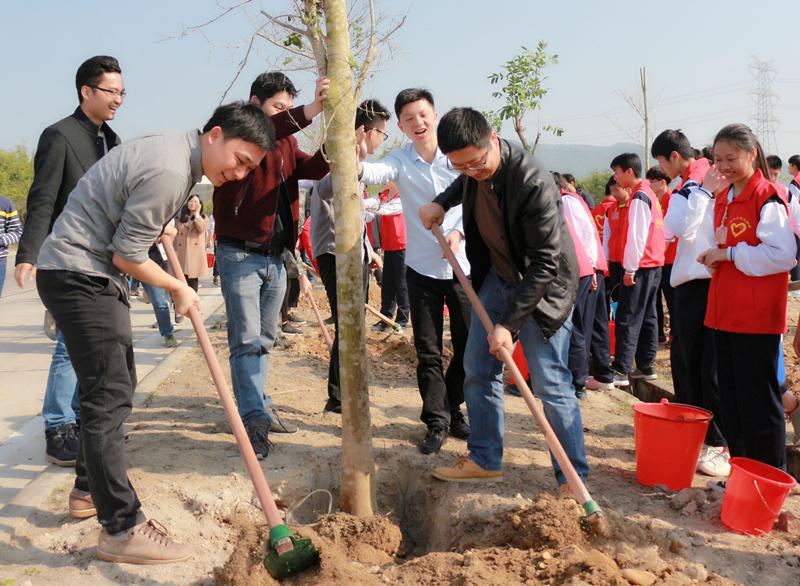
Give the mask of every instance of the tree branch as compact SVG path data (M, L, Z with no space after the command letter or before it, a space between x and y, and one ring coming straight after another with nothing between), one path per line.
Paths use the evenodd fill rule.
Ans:
M305 35L305 31L286 22L280 20L281 16L275 17L271 15L262 9L260 13L264 16L271 22L277 26L294 33L301 35Z
M240 62L238 67L236 73L222 94L220 101L220 106L224 100L232 87L242 72L249 58L256 36L260 33L257 31L252 35L251 35L247 49L243 58Z
M231 12L252 1L253 0L241 0L239 3L233 6L229 7L219 14L205 22L198 25L193 25L188 27L184 27L179 37L185 37L219 20ZM166 37L158 42L161 42L175 37Z
M369 8L370 28L369 41L365 57L361 65L358 77L357 77L354 89L354 97L357 104L358 102L362 86L367 77L369 69L375 56L376 28L376 16L374 0L369 0Z

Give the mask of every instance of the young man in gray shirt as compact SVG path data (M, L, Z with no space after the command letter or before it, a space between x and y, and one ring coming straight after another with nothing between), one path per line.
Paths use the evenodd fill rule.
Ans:
M126 275L171 292L177 313L185 314L191 307L201 308L197 294L185 284L167 273L148 257L148 250L161 234L175 236L175 228L166 227L183 206L193 185L205 174L214 186L244 178L274 145L274 127L259 107L239 102L219 107L200 133L156 134L133 140L114 149L86 172L77 184L38 256L36 278L39 295L61 330L78 379L81 403L81 440L76 466L77 479L69 498L71 516L85 518L96 513L103 528L99 534L97 556L105 561L145 564L183 561L190 556L189 548L169 539L162 525L143 516L140 502L127 477L122 426L130 412L136 381Z

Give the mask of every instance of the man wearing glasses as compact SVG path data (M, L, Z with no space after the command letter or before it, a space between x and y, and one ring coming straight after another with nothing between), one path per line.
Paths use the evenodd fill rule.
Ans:
M45 129L39 140L34 159L34 178L27 198L27 217L16 257L15 279L21 289L27 281L34 280L39 249L66 205L68 196L84 173L111 149L120 144L120 139L106 123L114 118L126 95L118 60L109 56L95 56L82 63L76 72L76 88L80 104L72 114ZM62 466L74 466L78 451L79 401L76 376L69 358L60 330L56 329L56 344L51 361L42 409L45 427L47 461Z
M481 113L469 108L455 108L443 117L438 128L439 146L461 176L419 212L424 227L442 223L446 210L463 203L464 224L473 285L496 327L487 333L474 311L464 356L465 372L465 396L472 428L468 443L469 453L452 467L437 468L432 475L444 481L490 481L502 479L504 420L502 362L496 358L502 348L512 352L514 335L522 342L531 377L533 390L543 403L545 415L574 467L582 479L588 475L581 416L568 365L568 351L572 325L571 316L578 284L578 261L561 208L561 198L550 174L525 150L498 137ZM565 485L565 478L554 459L552 463L558 485Z
M471 431L459 407L463 403L464 369L462 361L469 323L469 302L433 236L421 225L418 210L446 188L459 174L448 166L447 159L438 147L436 132L437 114L434 109L433 95L425 89L410 88L401 91L396 97L394 108L398 118L398 125L411 143L396 149L378 163L363 163L360 178L363 183L382 185L394 180L399 192L407 228L406 275L415 350L418 358L417 373L418 384L423 403L420 419L427 425L427 434L418 447L423 454L438 453L449 434L465 440ZM470 272L464 251L461 206L454 206L443 219L443 232L466 274ZM453 355L445 373L443 366L443 309L446 304L449 311Z

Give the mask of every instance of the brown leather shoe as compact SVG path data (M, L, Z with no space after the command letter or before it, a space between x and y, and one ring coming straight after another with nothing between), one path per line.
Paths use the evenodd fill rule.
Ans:
M69 495L68 506L70 516L77 519L82 519L89 518L97 514L91 494L73 487ZM144 502L147 497L146 492L140 490L136 490L137 496L140 502Z
M83 519L95 516L97 512L90 493L82 491L74 487L69 494L68 504L70 516L77 519Z
M139 564L145 565L156 564L164 564L185 561L191 556L191 548L170 539L167 530L158 521L150 519L118 535L110 535L104 527L99 534L98 543L97 558L109 562Z
M454 467L441 467L435 468L432 474L434 478L445 481L468 482L485 482L502 481L503 475L501 470L494 471L485 469L477 464L467 456L461 456Z

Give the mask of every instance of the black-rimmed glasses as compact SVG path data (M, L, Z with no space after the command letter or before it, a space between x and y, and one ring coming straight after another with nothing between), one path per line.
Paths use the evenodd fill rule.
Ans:
M113 97L119 97L123 99L127 97L127 91L123 89L124 90L119 90L113 89L103 88L99 86L90 85L89 87L93 89L101 91Z

